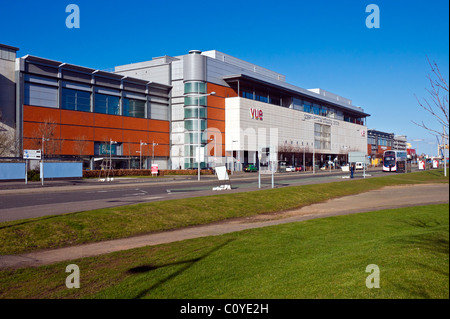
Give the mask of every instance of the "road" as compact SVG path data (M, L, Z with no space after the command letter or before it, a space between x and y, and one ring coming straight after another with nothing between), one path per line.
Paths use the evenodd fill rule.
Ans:
M180 180L169 180L165 178L148 180L144 178L130 179L117 179L111 183L99 182L95 180L82 181L74 185L40 188L0 189L0 222L9 221L60 214L71 213L88 210L165 200L210 195L258 190L258 174L254 173L246 173L248 174L231 176L232 190L218 192L212 191L213 187L220 185L214 176L202 176L202 181L198 182L195 178ZM275 187L280 187L330 182L342 180L349 175L340 171L333 172L321 172L316 174L306 173L284 173L275 175ZM262 188L271 188L271 177L262 175ZM391 174L375 170L367 172L367 178ZM362 172L358 172L354 177L363 179Z

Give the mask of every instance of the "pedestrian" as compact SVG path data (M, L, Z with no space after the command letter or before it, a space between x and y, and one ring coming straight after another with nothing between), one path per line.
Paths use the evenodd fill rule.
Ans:
M354 179L352 178L354 178L354 174L355 166L356 165L352 164L350 166L350 178Z

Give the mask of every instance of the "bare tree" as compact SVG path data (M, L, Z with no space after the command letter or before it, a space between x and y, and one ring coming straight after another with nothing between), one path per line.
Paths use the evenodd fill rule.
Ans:
M0 109L0 157L7 157L12 156L15 152L17 148L17 142L15 138L15 134L13 129L6 125L5 125L1 122L2 118L2 113Z
M16 142L15 138L14 133L5 129L0 126L0 157L6 157L10 156L15 153L16 146Z
M38 129L34 132L33 136L35 141L33 146L37 149L42 149L42 139L45 139L44 145L45 147L44 152L45 156L56 156L61 154L62 144L63 146L63 140L59 139L56 133L57 125L55 121L49 119L39 124Z
M81 136L77 137L74 143L74 150L79 157L81 158L85 154L87 147L86 136L82 135L84 136Z
M430 66L432 73L427 75L430 84L430 88L426 89L430 96L429 100L424 98L422 103L416 96L417 101L421 107L435 118L439 124L439 128L435 128L423 122L419 123L412 121L415 124L425 129L430 133L444 138L448 138L449 120L449 96L448 98L449 88L448 82L444 77L440 71L438 66L435 62L431 63L427 56L427 60Z

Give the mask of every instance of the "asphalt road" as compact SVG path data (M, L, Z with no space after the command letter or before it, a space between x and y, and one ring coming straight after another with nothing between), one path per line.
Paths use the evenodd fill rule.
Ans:
M202 177L202 181L198 182L196 178L180 180L154 179L150 181L146 179L118 179L109 183L92 180L76 183L66 186L61 186L38 188L34 187L14 189L0 189L0 222L10 221L51 215L71 213L88 210L157 201L190 197L258 190L258 173L248 173L240 176L231 176L232 190L218 192L212 191L213 187L223 184L217 181L214 176ZM339 171L331 172L321 172L316 174L304 173L290 173L276 174L274 179L276 187L322 183L342 180L350 174ZM271 188L271 176L262 176L262 188ZM383 173L378 169L367 172L367 177L388 175L393 173ZM362 172L358 171L354 177L363 179Z

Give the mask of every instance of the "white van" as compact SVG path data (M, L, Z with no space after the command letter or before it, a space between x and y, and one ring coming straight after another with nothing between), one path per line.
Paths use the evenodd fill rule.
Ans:
M366 165L361 162L356 162L355 169L356 170L362 170L364 169L364 165Z

